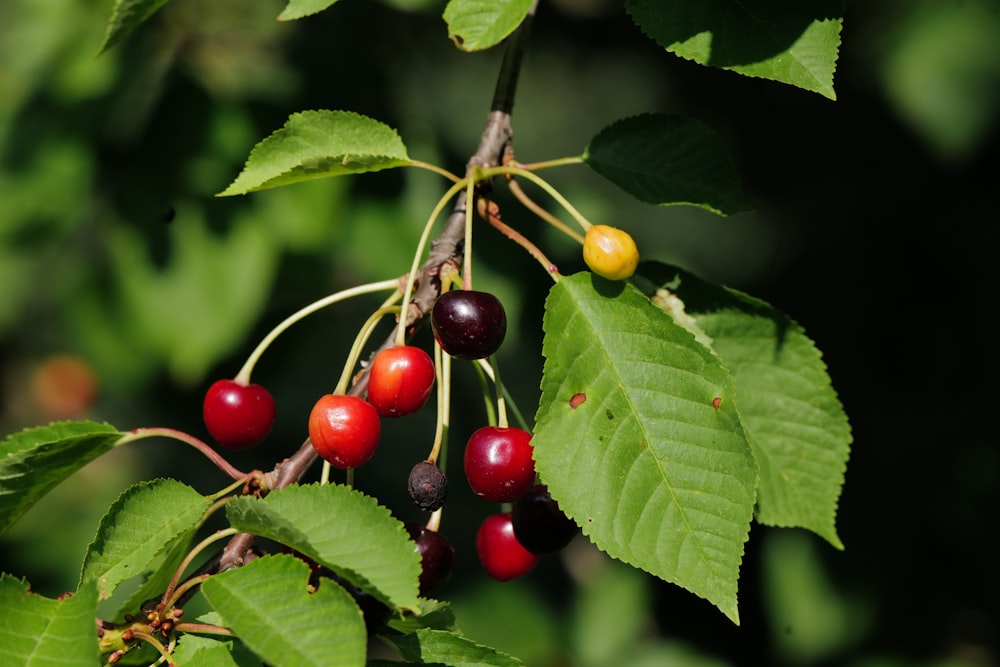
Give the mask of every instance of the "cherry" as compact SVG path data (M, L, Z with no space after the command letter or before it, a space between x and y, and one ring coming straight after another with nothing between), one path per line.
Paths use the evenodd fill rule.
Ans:
M513 530L519 542L531 552L540 555L561 550L574 538L578 531L577 525L562 512L545 485L537 484L523 496L513 503L511 514Z
M453 547L447 539L437 531L430 530L416 523L408 522L405 526L411 537L416 544L416 549L421 557L421 574L419 580L419 592L421 596L425 596L448 578L455 564L455 552Z
M431 313L431 322L434 335L444 351L453 357L467 359L480 359L490 356L500 348L506 333L506 317L504 309L498 299L490 293L468 290L456 290L444 293L436 300Z
M422 407L431 393L435 379L435 370L433 362L429 354L420 347L400 345L380 351L373 360L369 369L368 400L382 417L401 417L412 413Z
M476 542L477 553L484 569L489 576L498 581L508 581L526 574L536 566L541 557L529 551L518 541L513 530L510 511L491 515L484 520L477 531Z
M213 383L206 392L203 404L203 420L210 434L219 445L229 449L240 450L248 448L260 442L270 433L276 418L276 407L271 394L259 384L244 384L231 379L220 379Z
M309 416L308 429L310 440L317 453L335 467L341 469L355 468L367 462L374 453L380 437L381 423L377 412L371 404L358 397L340 394L328 394L321 397L314 406Z
M441 507L446 500L448 489L447 476L435 465L426 460L416 464L411 470L408 480L408 491L413 501L422 509L429 511L433 511Z
M519 428L487 426L476 430L467 442L464 453L464 467L467 480L475 493L488 501L502 503L517 500L531 488L535 480L534 462L532 458L533 448L530 443L531 434Z
M633 238L626 232L620 229L605 225L594 225L587 230L583 246L583 257L586 264L594 273L611 280L623 280L632 276L636 269L639 261L639 254Z

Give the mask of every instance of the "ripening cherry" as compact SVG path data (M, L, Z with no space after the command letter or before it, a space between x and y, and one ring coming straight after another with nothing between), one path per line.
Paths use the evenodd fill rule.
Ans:
M213 383L206 392L203 403L203 420L210 434L218 444L226 448L236 450L246 449L260 442L270 433L276 418L276 407L271 394L259 384L244 384L231 379L220 379Z
M411 414L423 406L430 394L435 382L435 368L430 355L420 347L401 345L379 351L374 358L369 369L368 400L382 417L396 418Z
M531 552L539 555L555 552L564 548L579 532L577 525L562 512L557 503L551 496L546 485L540 484L534 486L523 496L513 503L511 514L514 532L520 543Z
M326 394L318 400L311 411L308 423L308 431L312 445L320 456L338 469L350 469L358 467L368 461L374 453L379 441L381 425L378 414L371 404L358 397L340 394Z
M446 580L450 575L455 563L455 550L449 541L437 531L433 531L416 523L407 522L405 526L416 546L416 551L421 555L421 572L419 580L419 595L425 596Z
M453 357L465 359L480 359L488 357L498 350L505 338L507 322L505 312L499 300L490 293L470 290L455 290L444 293L436 300L431 313L431 324L436 339L444 351Z
M605 225L592 225L586 233L583 246L583 257L586 264L594 273L611 280L623 280L633 276L639 261L639 254L633 238L626 232L620 229Z
M464 451L464 468L466 477L472 490L487 501L501 503L515 501L531 489L535 480L535 470L532 455L531 434L521 428L488 426L479 429L470 436Z
M517 539L514 533L510 513L506 512L492 515L486 518L479 527L476 538L476 547L481 564L488 575L497 581L508 581L521 576L532 570L540 560L539 556L527 550Z

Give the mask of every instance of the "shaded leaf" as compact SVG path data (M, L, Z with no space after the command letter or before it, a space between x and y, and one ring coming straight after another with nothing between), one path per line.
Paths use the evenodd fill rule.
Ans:
M107 26L104 40L100 48L101 54L122 41L137 27L151 16L169 0L116 0L112 11L112 15Z
M254 560L241 567L211 576L202 584L201 591L223 620L264 663L284 666L349 667L365 665L367 636L361 611L345 589L331 580L323 579L315 591L309 591L310 566L292 555L271 555Z
M31 592L28 583L0 572L0 664L5 666L26 665L41 667L77 667L81 665L98 665L99 655L94 619L97 613L97 592L92 586L85 586L74 594L59 600L53 600Z
M691 321L711 340L711 346L735 378L736 403L759 468L757 520L768 525L805 528L817 533L837 548L843 548L835 527L836 512L850 450L851 429L818 350L799 324L765 302L728 287L708 283L681 269L657 263L643 263L638 273L650 283L639 283L655 302L668 307L680 322Z
M227 515L233 527L241 531L267 537L290 547L325 565L354 585L371 594L389 606L419 611L418 585L420 558L404 526L374 499L346 486L331 484L321 485L294 485L272 492L262 499L241 496L227 505Z
M444 19L448 26L449 36L458 47L466 51L475 51L489 48L499 43L518 27L525 18L532 4L532 0L449 0L443 14Z
M843 10L843 0L762 0L750 3L727 0L701 0L697 2L682 0L626 0L626 9L643 32L668 51L701 64L734 71L744 75L778 81L818 93L830 99L835 99L833 79L839 49Z
M732 379L712 353L631 285L603 280L586 272L562 278L547 297L544 323L542 394L533 441L537 470L564 512L575 520L597 546L616 558L683 587L713 603L736 623L739 570L755 499L756 468L734 404Z
M278 21L294 20L318 13L334 4L338 0L289 0L288 4L278 17Z
M437 630L423 629L410 634L398 636L389 636L385 639L394 646L407 661L425 664L447 665L449 667L516 667L524 664L520 660L491 648L480 645L455 633Z
M58 484L79 469L114 447L123 434L109 424L82 421L53 423L49 425L29 428L9 436L0 443L0 532L4 531L14 523L36 502Z
M173 480L159 479L134 485L123 493L112 505L102 520L94 540L87 549L80 579L81 584L91 580L96 583L100 599L108 599L121 582L140 574L179 537L191 534L201 523L204 513L211 504L210 500L189 486Z
M353 112L320 110L293 113L282 127L253 148L241 173L219 196L228 196L320 178L377 171L409 164L406 148L396 131L387 125Z
M678 115L649 113L620 120L603 129L593 138L582 156L585 163L602 176L644 202L659 205L690 204L724 215L751 210L752 205L744 194L735 166L724 144L707 125L696 119Z

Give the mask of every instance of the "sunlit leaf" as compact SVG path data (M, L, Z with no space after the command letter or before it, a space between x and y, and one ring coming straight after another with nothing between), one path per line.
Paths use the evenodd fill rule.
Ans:
M437 630L423 629L410 634L398 636L389 636L385 639L394 646L407 661L455 667L516 667L524 664L520 660L485 646L480 645L455 633Z
M241 567L212 576L202 584L202 593L224 621L264 663L283 666L352 667L365 665L366 643L365 625L360 610L346 589L329 579L322 580L315 592L309 589L310 566L302 560L290 555L274 555L256 559Z
M134 485L123 493L112 505L102 520L94 540L87 549L80 580L81 584L91 580L97 584L100 599L108 598L121 582L138 575L177 538L190 533L200 524L204 513L211 501L191 487L173 480L159 479Z
M297 19L318 13L333 5L338 0L289 0L288 4L278 17L278 21L284 21Z
M724 144L708 126L696 119L679 115L650 113L619 120L599 132L591 141L583 155L585 163L604 177L642 201L659 205L686 204L698 206L723 215L752 210L752 205L745 196L733 162Z
M502 41L525 19L533 0L449 0L444 12L443 17L448 26L449 35L456 45L466 51L474 51L489 48Z
M329 567L340 576L392 607L419 611L418 586L420 559L405 527L374 499L344 485L327 484L323 485L296 485L273 491L262 499L241 496L227 505L227 514L232 525L239 530L267 537L286 545Z
M100 49L101 53L121 42L127 36L139 25L145 21L164 5L169 0L116 0L112 11L112 15L107 26L105 37Z
M82 421L54 423L46 426L29 428L9 436L0 443L0 532L5 531L36 502L58 484L79 469L114 447L123 434L109 424Z
M296 113L290 116L285 125L254 147L241 173L219 196L235 195L319 178L376 171L407 165L409 161L406 148L396 131L385 124L352 112L316 110Z
M76 667L80 665L97 665L99 656L95 626L95 618L97 611L97 591L91 586L85 586L75 593L60 600L52 600L31 592L28 583L0 572L0 665L22 665L54 667Z
M732 374L736 385L735 400L759 468L757 520L768 525L806 528L818 534L838 548L843 548L835 527L837 506L844 480L851 439L851 429L819 352L800 325L767 303L730 288L708 283L685 271L662 264L643 263L638 272L652 283L642 288L653 296L653 301L671 311L681 323L691 321L711 342L712 348Z
M833 78L839 49L843 10L843 0L762 0L750 3L727 0L626 0L626 9L643 32L668 51L701 64L731 70L744 75L774 80L802 88L835 100Z
M713 603L737 623L737 587L740 565L755 501L756 468L732 398L733 380L715 357L686 330L631 285L606 281L586 272L562 278L551 290L545 306L542 393L533 441L537 469L561 507L601 549L616 558L683 587Z

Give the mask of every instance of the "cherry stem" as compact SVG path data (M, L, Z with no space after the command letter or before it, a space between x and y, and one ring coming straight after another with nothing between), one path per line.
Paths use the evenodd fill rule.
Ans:
M467 205L465 211L465 218L463 270L463 289L468 290L472 290L472 223L473 219L472 212L472 207ZM481 172L477 167L471 170L476 176L476 178L469 178L466 191L466 202L474 202L474 191L477 180L485 180L481 177Z
M139 630L133 630L133 637L149 644L153 646L161 656L161 660L166 660L170 665L170 653L166 647L157 639L150 634Z
M481 198L477 202L478 213L505 236L524 248L539 263L554 282L558 282L561 276L556 265L533 243L517 231L502 221L495 210L495 203Z
M175 589L172 596L165 605L164 610L172 609L185 594L191 589L202 584L202 583L213 575L207 573L201 573L189 579ZM228 535L232 535L237 532L234 530Z
M566 235L570 237L581 244L584 242L584 236L567 225L561 220L542 207L525 193L517 180L513 179L508 181L508 188L518 201L537 216Z
M175 624L174 629L180 632L202 634L220 635L227 636L235 636L235 632L229 628L210 624L185 622Z
M517 163L517 166L526 170L537 171L542 169L579 164L583 164L585 160L580 156L571 156L567 157L531 163Z
M499 387L499 393L501 393L519 425L525 431L531 432L531 428L513 398L508 391L505 385ZM488 360L483 359L478 362L477 367L484 372L493 382L494 376L494 371L492 366Z
M201 440L191 435L175 429L164 427L134 428L116 442L115 447L147 438L156 437L164 437L182 442L195 448L215 464L225 474L235 480L242 482L251 476L241 471L233 466L213 448Z
M320 480L320 485L325 485L329 483L330 474L331 470L331 465L329 461L324 460L321 471Z
M450 412L450 379L451 359L449 355L444 354L439 344L435 340L434 349L434 360L436 379L437 416L435 434L431 451L426 460L430 463L437 464L440 456L441 461L439 468L444 469L448 428Z
M496 403L495 399L490 397L492 378L492 371L490 371L489 376L484 372L484 368L489 368L489 362L484 360L479 360L479 362L473 366L477 373L477 376L481 384L485 410L487 417L487 423L492 426L496 426L497 422Z
M434 225L447 203L467 186L465 181L456 178L457 182L441 197L428 218L421 235L413 259L404 290L402 305L395 341L396 345L404 345L406 340L406 331L408 310L419 269L420 260L423 256L425 248Z
M509 425L506 407L506 401L505 397L499 369L499 365L495 355L491 355L489 358L490 365L493 371L493 377L496 394L497 408L498 415L497 424L499 428L507 428Z
M438 532L440 527L442 512L444 507L439 507L438 509L432 512L425 526L426 529L432 532Z
M504 166L494 167L483 170L485 174L490 176L507 174L524 178L534 183L546 192L574 218L585 233L592 225L559 191L546 181L532 172L520 166L512 164Z
M438 174L456 183L460 182L462 179L453 173L437 165L418 160L411 160L407 166L418 167Z
M400 312L400 306L383 305L372 313L360 329L350 350L339 380L333 394L345 394L353 374L353 370L360 356L361 352L380 320L387 314Z
M205 538L191 549L178 566L162 597L161 601L165 610L169 610L182 593L182 589L187 591L187 584L176 587L183 573L199 553L215 542L239 533L235 528L228 528L219 531ZM207 517L209 513L224 503L217 503L210 507L203 520ZM196 577L192 580L202 581L207 575L200 575L203 579Z
M238 383L245 385L249 384L252 371L257 362L264 352L281 333L297 322L321 309L352 297L399 287L397 278L361 285L335 293L316 301L294 313L280 323L265 336L248 358L234 379Z
M246 479L238 479L224 488L208 497L213 500L227 500L224 497L246 483Z

